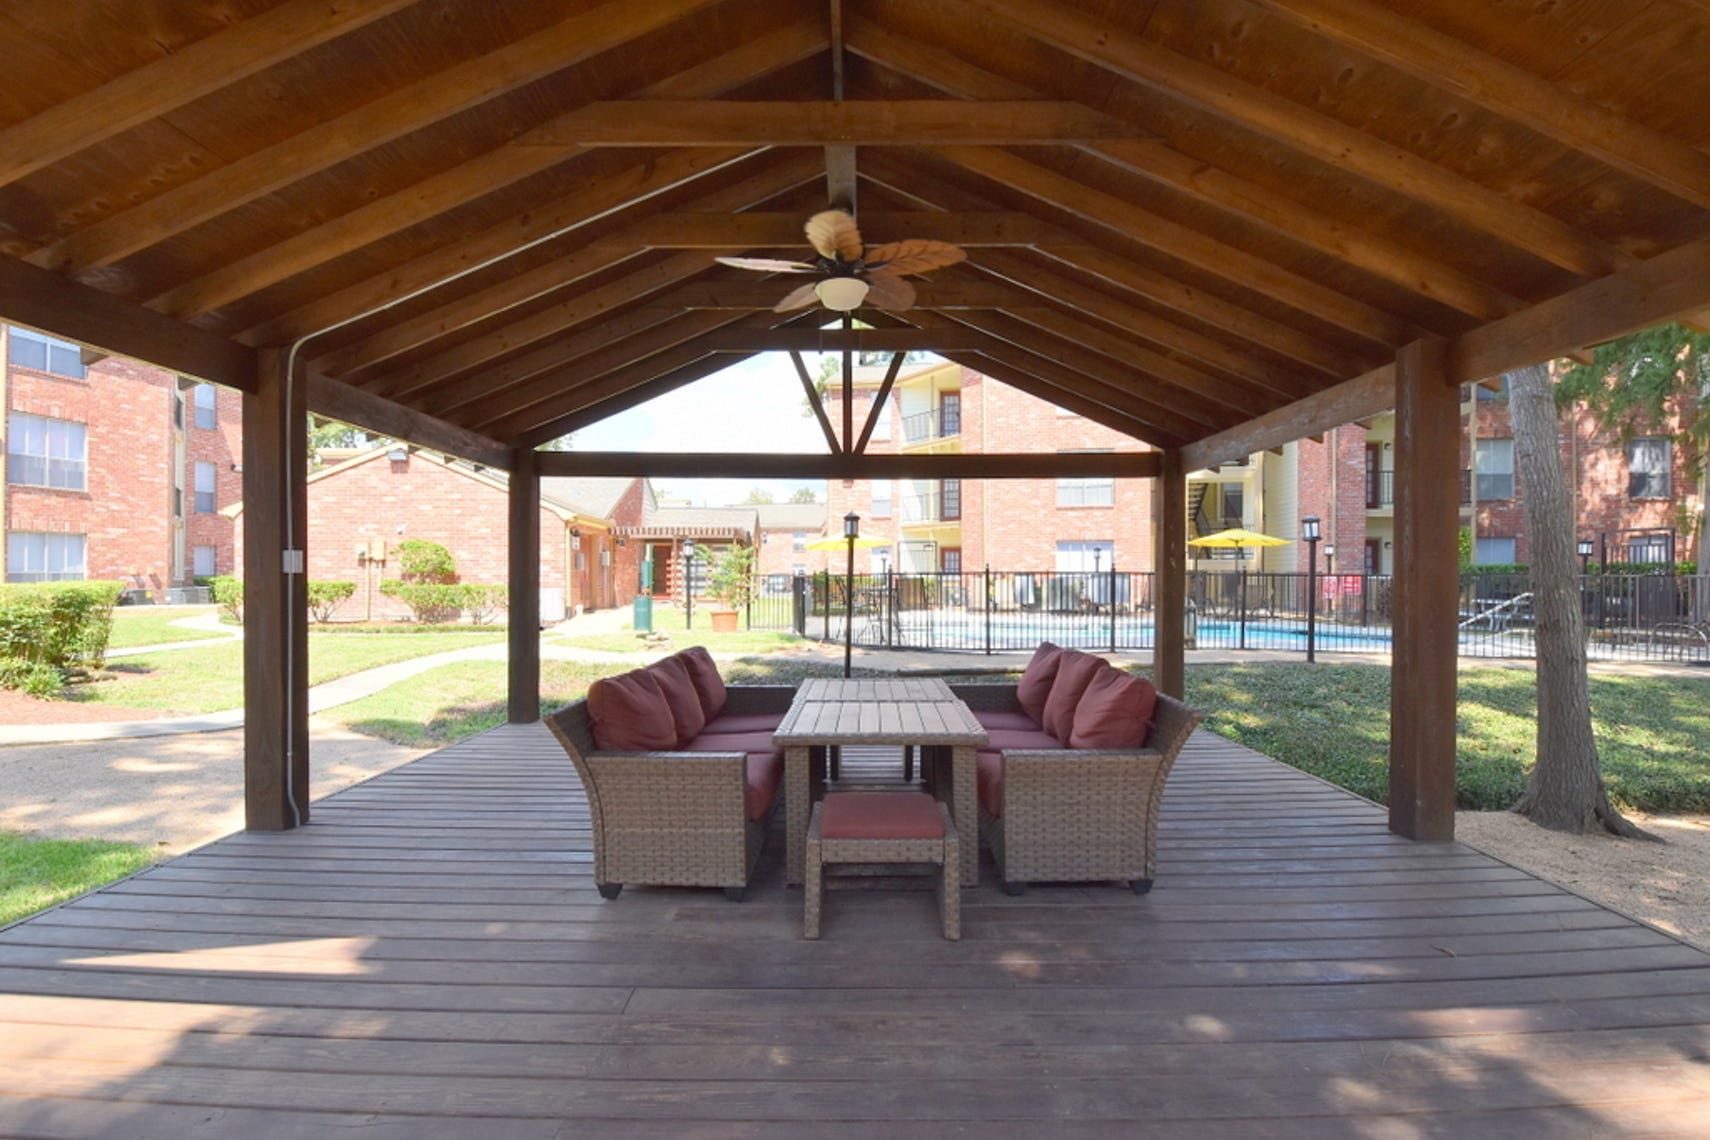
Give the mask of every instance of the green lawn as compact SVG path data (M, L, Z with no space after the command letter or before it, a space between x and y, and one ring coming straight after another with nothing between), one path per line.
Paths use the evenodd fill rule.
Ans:
M1187 671L1187 699L1207 711L1206 727L1376 801L1386 800L1389 670L1376 664L1191 666ZM1605 782L1617 808L1652 812L1710 811L1710 678L1593 674L1589 682L1594 725ZM1480 668L1461 671L1459 688L1457 798L1463 808L1506 811L1524 790L1535 746L1536 678L1529 669Z
M111 679L70 689L72 698L130 707L168 709L187 714L204 713L239 707L242 703L243 649L241 642L234 641L118 659L108 663ZM487 626L477 631L450 633L309 633L309 683L313 685L370 668L453 649L503 642L504 633Z
M109 648L127 648L217 638L228 635L212 630L188 628L171 623L187 617L218 613L213 607L122 606L114 609ZM235 633L239 628L234 626L230 629Z
M742 629L733 633L713 633L708 611L698 604L693 615L693 628L685 628L684 614L680 608L655 606L652 612L652 630L669 634L673 648L701 645L716 653L726 654L764 653L804 646L807 641L788 631ZM627 621L624 629L610 633L555 637L554 644L612 652L640 652L648 648Z
M145 868L155 860L154 852L144 846L93 840L36 839L11 832L0 831L0 926Z

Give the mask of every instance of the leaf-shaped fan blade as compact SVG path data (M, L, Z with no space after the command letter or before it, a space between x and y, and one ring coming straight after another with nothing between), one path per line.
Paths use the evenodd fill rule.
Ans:
M846 262L854 262L862 256L863 242L854 218L840 210L827 210L811 216L804 227L809 242L822 257L833 258Z
M777 259L719 256L714 258L718 263L742 269L765 272L810 273L818 271L815 266L798 262Z
M889 311L898 312L912 308L916 299L916 289L907 281L886 271L866 274L864 278L870 286L864 302Z
M869 269L883 269L886 273L899 274L919 273L965 261L966 253L961 248L950 243L927 239L907 239L869 248L863 257Z
M815 291L816 282L802 285L789 293L773 307L774 312L784 312L806 308L819 303L819 299Z

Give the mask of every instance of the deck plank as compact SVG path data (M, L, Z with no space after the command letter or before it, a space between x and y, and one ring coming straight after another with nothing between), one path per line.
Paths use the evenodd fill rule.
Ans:
M934 1136L973 1127L993 1136L1131 1136L1137 1124L1207 1136L1710 1134L1710 955L1457 843L1413 843L1388 834L1381 809L1206 732L1189 742L1166 794L1157 888L1144 898L1108 884L1037 886L1018 899L1000 893L992 865L964 899L964 941L943 942L925 884L832 883L821 942L799 939L801 892L785 888L776 833L746 903L730 904L716 891L631 888L609 903L593 891L588 810L567 761L540 726L506 726L316 803L313 825L293 833L235 835L0 932L0 1134L309 1137L360 1126L366 1135L508 1137L773 1134ZM845 756L845 778L898 779L895 756Z

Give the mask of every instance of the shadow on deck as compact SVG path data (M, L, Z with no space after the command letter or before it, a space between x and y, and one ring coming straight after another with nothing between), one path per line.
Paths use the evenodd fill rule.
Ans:
M821 943L800 940L801 892L782 887L782 845L775 834L748 903L730 904L716 891L632 888L604 903L591 885L587 811L571 766L542 727L500 728L316 803L313 826L288 834L238 834L0 933L0 1134L49 1137L227 1135L316 1138L350 1126L379 1138L796 1134L832 1137L982 1135L1538 1136L1710 1134L1710 956L1458 844L1411 843L1388 834L1380 809L1204 731L1189 744L1168 789L1157 889L1141 898L1117 886L1042 887L1006 898L988 861L980 889L964 894L964 941L943 942L927 892L835 889Z

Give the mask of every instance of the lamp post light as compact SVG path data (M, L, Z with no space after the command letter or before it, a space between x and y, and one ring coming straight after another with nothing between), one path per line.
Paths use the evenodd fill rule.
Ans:
M860 515L852 511L844 516L844 535L847 545L845 645L844 670L843 674L845 678L851 677L852 667L853 580L854 576L854 557L855 545L859 532Z
M1307 614L1308 619L1307 634L1307 662L1315 662L1315 644L1317 597L1317 545L1322 536L1320 520L1315 514L1301 518L1301 536L1307 542L1309 550Z
M1588 538L1582 538L1577 541L1577 552L1582 564L1581 572L1583 577L1588 574L1588 562L1594 551L1594 542Z
M690 539L685 539L682 546L683 552L684 572L683 576L685 612L685 630L692 629L692 566L696 550L695 543Z

